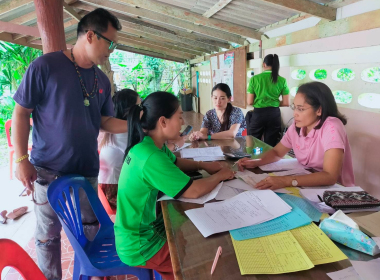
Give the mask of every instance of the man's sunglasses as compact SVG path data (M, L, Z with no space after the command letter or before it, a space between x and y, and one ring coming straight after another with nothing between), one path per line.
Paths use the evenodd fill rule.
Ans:
M95 33L93 34L96 34L99 40L99 37L103 39L109 43L110 43L109 50L113 50L117 48L118 44L105 37L98 32L93 30L86 30L85 32L91 31Z

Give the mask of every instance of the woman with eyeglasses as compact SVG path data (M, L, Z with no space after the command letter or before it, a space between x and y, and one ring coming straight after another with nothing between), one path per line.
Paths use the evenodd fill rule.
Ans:
M280 143L268 152L264 153L259 161L255 161L247 159L241 159L238 163L239 170L246 168L252 168L277 161L284 157L293 148L295 156L300 163L308 168L313 168L319 172L306 175L288 176L271 176L260 182L255 187L258 189L277 189L289 186L319 186L332 185L338 182L345 186L349 187L355 185L351 153L350 147L345 128L347 121L345 117L339 112L333 94L328 86L320 82L311 82L300 86L291 107L294 111L294 122L289 128Z
M261 140L264 136L264 142L274 147L278 142L281 131L281 113L279 107L284 106L289 106L289 90L286 79L279 75L279 70L280 66L278 56L275 54L269 54L264 58L263 65L263 71L262 73L251 78L247 91L247 101L248 105L253 105L254 109L252 113L246 117L247 121L247 134L255 137ZM282 100L280 102L280 96L282 96Z

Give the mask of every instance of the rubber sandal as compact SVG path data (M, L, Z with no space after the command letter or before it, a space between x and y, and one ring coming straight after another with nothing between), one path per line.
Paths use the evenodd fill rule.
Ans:
M22 207L21 207L13 210L12 212L8 213L6 217L11 220L14 220L20 217L26 213L28 209L28 207L26 206Z
M2 212L1 210L0 217L1 220L0 221L2 224L5 224L7 219L6 213L7 215L7 210L3 210Z

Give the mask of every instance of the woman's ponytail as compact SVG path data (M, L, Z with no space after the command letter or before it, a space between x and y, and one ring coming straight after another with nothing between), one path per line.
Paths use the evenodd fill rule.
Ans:
M144 111L143 107L140 103L139 105L135 105L131 107L127 118L128 130L128 145L126 149L124 158L124 160L127 155L131 148L132 148L137 144L144 140L145 134L142 128L141 123L140 115L141 111Z
M270 54L265 57L263 62L268 66L272 67L271 72L271 78L273 83L277 83L279 75L279 70L280 66L279 59L277 54L271 55L273 54Z

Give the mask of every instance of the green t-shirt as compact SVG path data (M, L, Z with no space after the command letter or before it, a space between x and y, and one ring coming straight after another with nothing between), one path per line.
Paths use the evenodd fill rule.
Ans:
M257 108L274 107L279 107L280 103L279 98L280 95L289 95L289 89L287 85L286 79L278 75L277 83L274 84L271 79L271 70L265 71L260 74L253 76L250 80L247 92L251 94L255 94L254 102L253 107Z
M141 143L134 146L129 152L124 162L121 172L118 185L117 207L118 207L114 226L117 252L121 260L127 265L132 266L145 265L147 260L151 259L163 246L166 241L166 234L162 214L156 215L156 206L157 196L160 191L169 196L176 198L182 195L192 183L192 179L181 171L175 164L176 160L175 155L164 145L161 150L155 145L151 137L146 136Z

